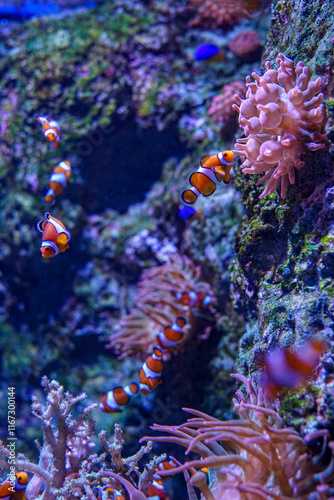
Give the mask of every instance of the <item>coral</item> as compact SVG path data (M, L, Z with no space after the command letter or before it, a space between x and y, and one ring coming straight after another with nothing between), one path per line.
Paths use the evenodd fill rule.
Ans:
M122 458L121 453L124 442L120 427L115 423L115 434L112 441L108 442L106 438L106 431L100 431L99 439L104 451L100 454L92 454L90 449L96 445L92 440L95 424L93 419L86 420L87 415L93 411L97 405L91 405L83 409L75 420L71 412L76 404L84 400L87 395L83 394L76 397L64 392L64 388L55 380L50 381L47 377L43 377L42 384L47 396L46 405L40 402L33 396L32 414L42 422L44 440L42 448L36 441L40 454L38 465L29 460L22 454L18 454L16 458L13 452L13 442L11 438L7 449L0 440L0 471L8 470L14 467L33 474L26 490L26 499L54 500L58 498L65 500L71 500L78 498L96 500L101 497L102 486L111 485L118 490L122 490L122 484L128 492L130 500L145 500L148 487L153 479L159 464L167 456L154 457L145 467L144 471L140 473L138 463L144 455L151 451L152 443L142 446L136 454L127 458ZM111 468L107 468L107 462L111 462ZM130 476L134 472L135 480Z
M196 410L184 409L196 417L177 427L154 425L152 429L161 432L167 432L173 436L146 437L141 439L163 442L174 442L187 448L186 455L192 451L200 455L202 459L192 460L169 471L160 473L164 476L172 475L189 469L193 474L189 483L199 488L207 500L252 500L262 498L268 500L323 500L334 494L332 487L334 458L333 454L334 443L330 441L331 458L327 467L321 464L327 450L328 434L326 430L317 431L303 439L295 429L285 427L278 413L278 401L275 402L275 409L265 397L261 389L256 392L251 381L238 374L231 375L246 385L246 397L239 389L236 394L239 400L233 399L234 411L241 419L222 421ZM321 454L312 458L308 453L307 442L315 439L321 439L323 443ZM196 472L196 468L209 467L209 485L202 471Z
M238 23L242 19L249 16L249 12L245 6L244 2L240 0L191 0L197 7L197 15L190 21L189 25L190 27L197 26L203 29L215 30L219 27L230 27Z
M208 113L216 124L226 125L231 123L231 119L235 119L235 113L232 107L231 103L234 95L236 94L240 96L240 98L244 98L246 93L246 85L241 81L237 81L224 85L220 94L216 96L212 99Z
M137 294L135 298L135 305L129 315L122 318L119 324L119 329L114 331L111 335L108 347L112 348L122 357L138 354L145 355L157 342L157 336L165 327L174 323L176 317L180 315L186 317L191 330L186 337L193 334L198 328L199 317L197 311L189 305L184 305L175 298L175 292L188 292L193 291L214 297L210 284L200 280L201 269L188 258L177 254L172 254L167 262L161 266L157 266L143 271L138 286ZM212 322L212 314L209 314L207 326ZM204 311L211 312L206 307ZM200 312L202 308L198 308Z
M281 185L281 197L285 198L288 183L294 184L295 178L295 169L299 170L305 165L305 161L301 160L301 155L324 147L323 141L326 137L322 132L325 118L321 103L324 95L320 92L321 82L320 78L310 82L311 74L307 67L300 61L295 66L292 60L280 53L276 60L279 65L278 71L271 68L270 63L266 62L267 70L262 77L252 72L255 83L247 77L247 89L246 99L242 99L236 94L235 99L237 104L232 105L239 114L239 124L243 128L246 138L238 139L235 147L239 148L236 152L244 158L242 169L243 173L253 174L266 173L257 184L267 181L266 187L259 198L263 198L268 193L272 194Z
M245 30L239 33L230 41L228 45L228 49L233 53L245 61L249 61L250 58L254 53L257 57L261 48L261 44L259 35L256 31L249 29L250 30Z

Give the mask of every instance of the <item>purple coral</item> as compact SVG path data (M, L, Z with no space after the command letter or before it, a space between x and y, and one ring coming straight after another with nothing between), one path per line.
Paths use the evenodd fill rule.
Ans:
M236 104L232 106L239 114L239 124L243 128L246 137L237 140L235 147L240 148L234 151L244 157L242 168L243 173L254 174L265 174L257 184L267 181L266 186L260 197L273 193L281 184L281 197L285 198L288 183L294 184L295 178L295 169L300 170L306 163L300 159L302 154L325 147L322 142L326 136L322 133L325 119L323 108L321 104L324 95L320 93L321 81L320 77L310 82L311 74L307 67L301 61L295 66L292 60L280 53L277 58L278 70L273 70L267 60L266 65L267 70L262 77L252 73L255 82L251 82L250 77L246 78L248 90L245 99L241 99L239 95L235 95Z
M154 456L145 466L143 472L139 471L138 463L146 453L151 453L152 443L143 446L133 455L126 458L122 457L123 440L122 431L119 426L115 423L115 433L111 442L106 439L106 431L100 431L99 439L104 451L99 454L91 453L91 448L95 445L92 438L95 428L95 421L91 418L87 420L87 416L98 405L94 404L82 409L76 420L72 415L72 410L76 404L82 402L86 397L85 393L75 397L69 393L55 380L50 381L46 376L42 378L42 384L47 396L45 404L33 396L32 413L41 423L43 430L43 447L37 443L40 454L38 465L27 459L24 455L19 453L15 459L12 452L0 441L0 473L16 468L33 474L25 491L21 490L27 500L55 500L59 498L66 500L72 500L76 498L98 500L104 498L102 488L106 485L111 485L118 491L124 486L128 493L130 500L147 500L146 493L149 485L153 480L160 462L167 458L164 454L159 457ZM106 467L110 461L112 469ZM110 455L111 461L105 459Z

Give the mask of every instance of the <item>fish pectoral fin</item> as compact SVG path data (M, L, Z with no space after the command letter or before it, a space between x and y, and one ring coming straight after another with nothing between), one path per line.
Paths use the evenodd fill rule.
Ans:
M218 173L222 175L226 175L226 173L224 169L223 170L222 166L218 165L218 166L213 167L214 172Z
M147 378L147 382L146 383L150 390L152 391L154 387L154 382L152 378Z
M62 245L66 245L68 241L68 236L64 233L60 233L57 238L57 244Z

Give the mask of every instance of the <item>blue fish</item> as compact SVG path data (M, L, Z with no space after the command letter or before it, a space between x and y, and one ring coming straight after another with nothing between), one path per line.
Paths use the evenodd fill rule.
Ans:
M202 45L201 45L197 48L194 56L197 61L202 61L207 62L218 61L222 61L223 50L222 52L216 45L212 44L204 44Z
M201 217L202 211L203 210L196 210L193 208L189 206L182 206L179 211L178 216L185 221L191 221Z

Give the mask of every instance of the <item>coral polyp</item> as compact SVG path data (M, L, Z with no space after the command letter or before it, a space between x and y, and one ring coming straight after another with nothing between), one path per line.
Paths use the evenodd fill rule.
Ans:
M236 104L232 106L239 114L239 124L244 129L245 137L237 140L235 147L240 148L236 151L243 157L242 172L249 174L265 174L256 185L267 181L266 186L260 197L273 193L281 185L280 195L285 198L288 183L294 184L295 178L295 169L299 170L305 165L305 161L300 158L303 154L323 148L325 136L323 132L325 117L322 105L323 93L320 92L321 84L321 78L311 81L311 73L301 60L295 67L293 60L280 53L276 60L279 65L278 70L272 69L270 63L266 62L267 70L262 77L252 73L255 82L251 82L250 76L246 79L248 89L244 100L239 95L235 95Z
M234 411L241 419L222 421L199 411L190 409L184 409L196 417L179 426L153 425L154 430L171 434L173 436L160 436L141 439L163 442L174 442L187 448L186 454L196 452L202 458L192 460L170 470L158 473L162 476L173 475L188 469L193 474L189 482L200 489L206 500L256 500L260 499L273 500L324 500L334 493L330 486L334 473L334 461L333 452L328 453L331 457L329 465L323 467L322 473L320 463L327 449L327 430L317 431L306 438L323 440L322 452L318 456L311 458L308 453L306 442L295 429L285 427L275 407L265 397L262 390L256 391L250 379L238 374L231 375L246 385L246 395L238 389L237 393L238 399L233 399ZM202 470L206 466L209 471L209 485ZM330 452L334 447L334 443L329 443Z

